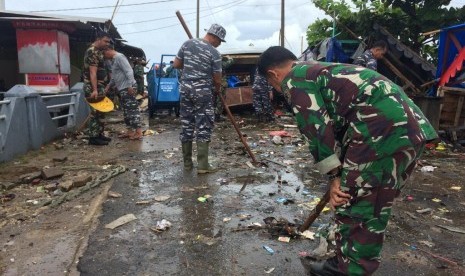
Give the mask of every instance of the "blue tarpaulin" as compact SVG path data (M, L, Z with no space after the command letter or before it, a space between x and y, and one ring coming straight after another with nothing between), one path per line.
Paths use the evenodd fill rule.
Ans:
M461 47L465 46L465 24L459 24L461 25L452 26L447 28L441 29L439 40L438 59L438 63L436 77L440 78L442 75L448 68L454 60L460 50L454 42L455 39L460 43Z
M326 61L331 62L335 62L346 63L349 61L349 57L343 50L341 42L339 41L335 38L331 38L328 44L328 48L326 56Z

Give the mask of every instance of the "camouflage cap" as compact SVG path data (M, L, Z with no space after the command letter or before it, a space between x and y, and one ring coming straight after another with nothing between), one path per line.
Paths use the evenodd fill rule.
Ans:
M221 25L217 24L212 24L207 33L217 36L222 42L226 42L224 39L226 35L226 30Z

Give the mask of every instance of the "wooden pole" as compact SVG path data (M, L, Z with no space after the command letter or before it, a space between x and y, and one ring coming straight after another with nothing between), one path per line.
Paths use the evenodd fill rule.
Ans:
M329 201L330 198L329 193L330 193L329 190L328 190L321 199L320 201L312 211L308 217L299 229L301 233L308 229L315 220L320 214L326 205Z
M197 0L197 5L196 20L196 38L199 38L199 20L200 16L199 15L200 11L199 7L200 3L200 0Z
M284 47L285 35L285 0L281 0L281 21L280 38L280 46Z

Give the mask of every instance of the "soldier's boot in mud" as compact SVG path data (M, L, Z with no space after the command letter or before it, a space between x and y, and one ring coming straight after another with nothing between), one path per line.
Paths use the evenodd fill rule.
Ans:
M197 162L198 160L197 173L199 174L212 173L217 171L219 169L212 167L209 163L208 158L209 146L209 142L197 142Z
M308 275L317 276L343 276L347 275L339 271L338 266L338 261L337 257L333 257L326 260L320 261L312 260L312 259L308 257L303 257L305 258L301 258L301 262L308 274Z
M225 120L221 115L222 114L215 114L215 119L214 117L215 122L221 122Z
M99 139L104 141L109 142L112 140L110 137L104 136L104 134L100 134L98 137Z
M186 143L182 143L182 149L184 168L186 170L191 170L193 169L192 152L192 142L184 142Z
M101 138L95 137L90 137L88 143L90 145L94 145L101 146L108 145L108 142L100 139Z

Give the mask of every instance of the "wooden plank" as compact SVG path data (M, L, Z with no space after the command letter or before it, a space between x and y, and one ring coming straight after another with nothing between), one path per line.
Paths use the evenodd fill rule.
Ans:
M407 85L416 93L420 94L422 92L417 88L416 88L414 84L399 71L388 59L384 58L382 60L390 69L390 70L400 78L401 78L403 82Z
M442 86L441 88L443 89L440 89L444 92L448 92L448 93L457 95L461 95L461 93L465 94L465 88L451 87ZM452 93L454 92L460 92L458 93Z
M450 39L452 40L458 51L459 53L462 48L462 45L461 44L458 40L454 33L450 32L448 34Z
M454 126L458 126L459 125L460 113L461 115L464 100L464 96L460 96L458 103L456 112L454 122Z

